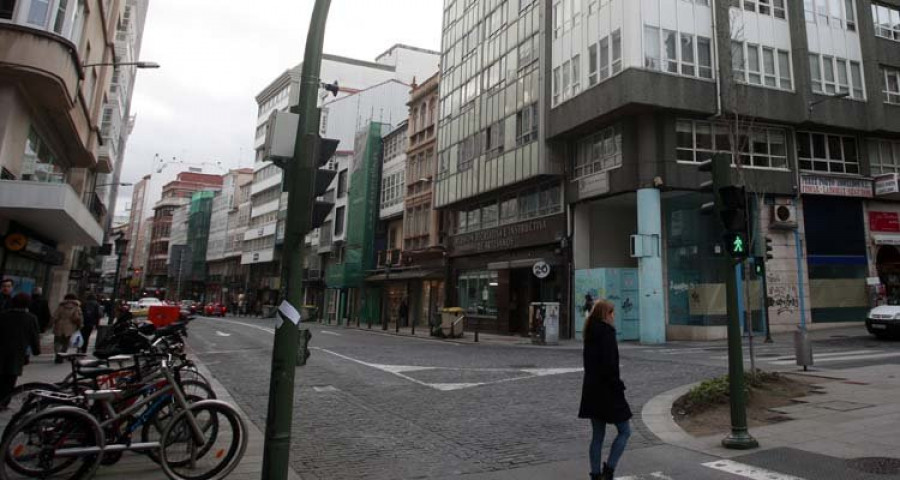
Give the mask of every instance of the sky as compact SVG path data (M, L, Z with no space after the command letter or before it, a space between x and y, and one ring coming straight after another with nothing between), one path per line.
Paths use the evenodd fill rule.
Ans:
M132 102L132 114L137 116L135 126L127 144L121 182L135 183L150 172L168 179L192 166L201 167L208 173L224 173L227 169L252 166L257 110L255 96L282 72L301 63L314 0L256 0L252 2L225 0L150 0L140 59L160 63L161 69L139 70ZM393 45L400 43L439 51L443 0L332 0L326 30L324 52L370 61ZM131 198L131 188L121 188L116 211L123 212ZM169 163L160 174L156 174L157 156Z

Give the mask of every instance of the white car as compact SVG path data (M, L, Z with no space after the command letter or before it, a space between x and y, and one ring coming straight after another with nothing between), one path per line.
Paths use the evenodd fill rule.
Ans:
M136 302L136 306L132 309L131 313L135 316L147 316L150 306L161 306L166 304L163 301L157 298L153 297L145 297L140 299Z
M866 327L868 332L879 338L886 338L890 336L900 336L900 305L884 305L873 308L869 312L866 319Z

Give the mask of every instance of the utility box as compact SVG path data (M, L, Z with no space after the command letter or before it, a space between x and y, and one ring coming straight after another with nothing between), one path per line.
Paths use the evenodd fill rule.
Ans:
M808 332L805 328L799 327L794 333L794 345L797 365L803 367L805 371L808 367L813 365L813 355Z
M264 158L267 160L293 158L296 141L299 118L298 114L287 112L273 112L267 122L267 130L264 148Z
M441 310L441 329L444 336L453 338L462 336L464 328L464 320L457 323L457 320L464 315L464 309L460 307L448 307Z
M530 331L533 344L546 345L556 345L559 340L559 326L560 302L534 302L530 304Z

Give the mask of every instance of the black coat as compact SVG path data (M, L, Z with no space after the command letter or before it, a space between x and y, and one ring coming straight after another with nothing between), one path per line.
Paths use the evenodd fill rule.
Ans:
M99 322L102 316L101 308L98 302L94 300L88 300L82 305L83 323L85 327L95 327Z
M48 301L40 295L33 295L31 304L29 307L29 311L37 318L39 327L41 332L45 331L50 324L51 316Z
M30 346L34 356L40 354L40 340L38 330L37 319L31 314L24 310L8 310L0 315L0 374L21 376L26 357L26 348Z
M620 379L619 358L615 328L599 320L594 320L589 323L589 328L584 332L585 340L583 353L584 365L584 377L581 402L578 417L584 418L598 419L606 423L618 423L631 419L632 413L624 395L625 385Z

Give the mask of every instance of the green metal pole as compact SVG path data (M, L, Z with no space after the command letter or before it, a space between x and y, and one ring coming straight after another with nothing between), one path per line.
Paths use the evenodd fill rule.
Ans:
M302 303L302 276L304 236L310 227L316 166L314 156L316 144L309 140L318 133L320 119L317 104L324 33L330 0L316 0L306 42L304 61L302 66L299 105L291 111L300 115L293 160L287 163L284 173L284 181L289 193L282 261L282 297L297 309ZM294 373L297 360L298 338L298 328L292 322L284 320L275 332L270 381L270 385L261 480L286 480L289 472L290 445L293 416Z
M731 425L731 433L722 440L722 446L731 449L750 449L758 447L758 442L749 434L746 415L746 399L744 389L744 369L742 353L742 340L738 308L738 295L736 273L737 262L728 257L724 262L723 270L726 286L728 354L729 366L729 386ZM714 164L712 169L714 192L716 196L716 204L721 206L721 200L718 196L720 187L732 184L730 158L718 156L713 159Z

